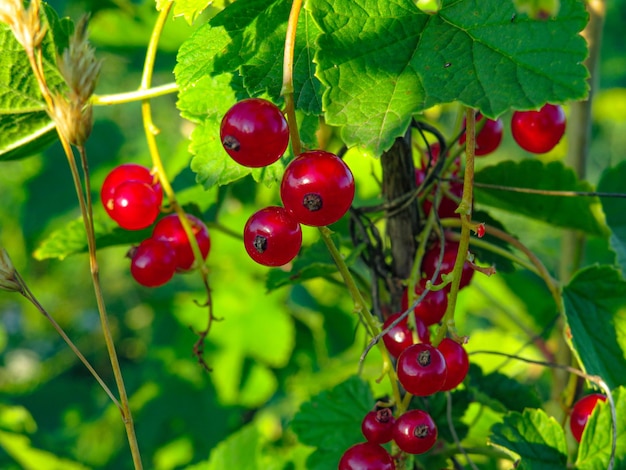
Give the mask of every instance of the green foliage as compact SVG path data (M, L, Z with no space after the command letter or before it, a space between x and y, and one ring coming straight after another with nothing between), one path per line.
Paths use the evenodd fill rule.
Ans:
M567 457L567 448L564 430L555 419L547 415L543 410L526 409L522 413L516 412L507 413L502 423L494 425L491 441L494 445L505 448L513 452L521 458L521 463L516 467L525 470L560 470L566 467Z
M605 266L592 266L579 271L563 290L566 317L570 328L571 341L586 372L603 378L611 389L626 384L626 312L623 307L626 296L626 283L616 269Z
M371 390L367 384L357 377L353 377L341 384L312 398L310 402L303 404L291 423L291 427L298 437L299 441L305 444L314 446L319 450L308 459L309 469L325 469L335 467L344 451L352 445L363 440L359 425L354 424L360 422L365 414L374 408L374 401Z
M597 198L562 196L550 196L538 194L528 194L478 186L475 190L477 200L484 204L547 222L553 225L581 230L593 235L604 235L605 230L594 211L598 203ZM479 183L515 188L527 188L537 190L578 191L591 191L590 185L582 181L578 181L572 169L566 167L560 162L552 162L545 164L537 160L523 160L519 162L505 161L493 166L489 166L476 173L475 180Z
M412 0L379 1L375 0L345 1L310 1L308 8L322 29L316 60L321 81L326 85L323 102L327 122L342 128L342 137L348 146L363 145L378 154L392 146L393 139L404 134L409 125L412 115L434 105L457 101L478 109L488 117L496 117L509 108L526 109L539 107L547 101L557 102L585 96L587 72L581 63L586 53L584 42L578 34L585 24L586 16L582 3L575 0L564 1L558 17L549 22L538 22L527 19L511 20L514 10L511 3L496 0L475 2L446 0L437 15L428 15L418 10ZM562 61L565 56L578 59Z
M27 55L6 24L0 23L0 84L0 117L0 160L15 159L30 156L51 143L55 137L55 129L45 111L45 105L37 82L33 74ZM66 19L60 20L52 8L46 7L42 16L48 29L42 44L44 70L48 86L54 91L65 84L56 67L56 55L66 47L73 25Z
M606 222L611 231L610 241L611 245L617 256L617 261L621 268L623 276L626 272L626 221L623 216L626 211L626 200L621 198L603 197L601 199L603 211L606 217ZM603 173L598 185L597 190L604 193L619 193L624 187L623 183L626 179L626 162L623 162L612 168L607 168Z

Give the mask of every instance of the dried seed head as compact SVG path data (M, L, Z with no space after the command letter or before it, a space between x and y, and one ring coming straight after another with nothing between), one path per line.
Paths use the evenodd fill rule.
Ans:
M42 42L46 32L46 25L41 23L40 14L40 0L32 0L27 10L21 0L2 0L0 3L0 22L8 24L14 35L17 40L30 55Z
M4 248L0 248L0 289L12 292L22 292L22 288L18 277L16 271L8 254Z

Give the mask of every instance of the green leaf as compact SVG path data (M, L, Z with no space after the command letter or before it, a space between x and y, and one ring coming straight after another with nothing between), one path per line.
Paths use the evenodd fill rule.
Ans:
M626 212L626 199L621 198L601 197L602 208L606 218L606 222L611 231L610 239L610 243L617 256L617 261L621 269L623 275L626 275L626 219L623 217ZM624 193L624 181L626 181L626 162L622 162L613 168L607 168L603 173L597 187L598 192L615 193Z
M366 382L357 377L353 377L341 384L312 398L310 402L304 403L290 425L301 443L319 448L312 456L315 465L308 468L335 468L343 452L352 445L363 440L360 428L360 424L364 415L374 408L374 401L371 390ZM317 453L321 454L317 458L313 456Z
M600 376L612 389L626 383L626 283L616 269L606 266L594 266L578 271L563 291L563 296L566 316L570 328L571 342L586 373Z
M541 409L525 409L522 413L512 412L505 416L504 421L493 426L490 440L492 444L509 450L522 457L519 466L514 467L522 470L563 470L567 463L567 446L564 432L561 426L554 418L550 417Z
M253 423L245 426L236 432L232 434L225 440L219 443L212 451L208 461L202 462L185 468L187 470L222 470L231 468L241 470L255 470L260 468L261 451L261 436L256 425Z
M24 158L38 152L54 141L56 135L54 127L45 110L45 105L27 56L23 48L17 41L6 24L0 23L0 81L3 85L0 89L0 160ZM44 71L48 86L52 91L61 89L64 85L64 80L60 75L56 66L56 55L67 46L69 34L74 26L68 19L60 20L52 8L46 6L43 10L42 21L49 27L42 44L42 55Z
M64 458L58 457L53 453L32 447L30 439L23 435L8 432L0 430L0 447L18 463L22 469L29 470L33 470L45 468L52 469L81 470L85 470L89 468L81 464Z
M51 233L39 246L34 253L34 257L39 260L54 258L62 260L71 255L88 252L86 233L82 218L71 221L65 226ZM136 231L130 231L119 228L112 222L103 218L94 217L94 225L96 240L96 245L99 249L119 245L129 245L140 242L150 236L152 228Z
M188 24L192 24L197 17L210 5L213 3L213 0L176 0L174 3L173 13L174 17L178 17L182 16ZM156 0L156 6L158 11L161 11L164 6L170 1L168 0Z
M607 470L611 451L612 423L610 407L608 401L604 403L599 403L587 422L578 451L576 466L577 470ZM617 442L614 469L626 468L626 390L623 386L613 391L613 397L615 402L617 415Z
M316 59L320 80L328 87L322 98L327 123L342 127L342 137L348 146L361 145L371 149L378 155L391 146L395 138L403 135L409 126L412 115L436 104L458 101L478 109L486 116L494 118L510 108L526 109L537 108L548 101L557 102L585 97L587 91L586 78L588 74L582 63L587 53L585 42L579 34L585 25L587 17L583 4L576 0L564 1L559 15L551 21L534 21L528 18L511 19L515 12L512 2L497 0L446 0L437 15L428 15L418 10L413 0L314 0L306 4L322 30Z
M233 2L190 37L181 47L177 58L178 62L175 68L176 80L183 91L194 85L205 76L238 73L243 76L243 83L249 95L259 95L267 92L275 102L280 98L282 89L282 66L287 22L292 2L285 0L250 0L245 2ZM294 98L299 109L311 113L321 114L320 82L314 75L315 68L312 49L320 30L304 10L299 17L294 55ZM209 95L202 101L207 103L214 98Z
M519 214L560 227L578 229L590 234L604 236L606 230L596 216L598 201L596 197L564 196L554 196L523 193L475 186L475 198L476 202ZM590 185L583 181L578 181L573 170L556 161L546 163L533 159L527 159L518 162L506 161L487 167L476 173L474 180L478 183L496 185L514 188L526 188L538 190L580 191L592 191Z
M541 406L541 401L535 389L518 381L498 372L495 372L485 375L478 366L471 363L469 373L469 382L468 386L473 392L477 394L476 400L488 406L496 411L503 412L508 410L521 412L526 408L537 408Z

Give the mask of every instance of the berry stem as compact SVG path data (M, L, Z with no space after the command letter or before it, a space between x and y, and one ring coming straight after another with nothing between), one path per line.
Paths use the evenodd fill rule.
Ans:
M141 106L142 117L146 139L154 168L157 176L172 208L177 214L191 246L195 261L200 267L199 271L207 294L207 301L202 305L208 307L208 318L207 329L197 332L199 339L193 347L194 354L205 370L210 370L203 358L203 343L209 331L214 319L208 275L208 269L205 263L191 224L187 218L184 210L181 205L177 202L175 193L167 176L158 148L156 137L160 131L153 121L152 117L150 100L148 96L142 100ZM173 5L173 1L169 1L162 8L154 26L147 49L139 92L150 90L158 45L165 23Z
M164 85L143 89L139 89L134 91L103 95L92 95L90 102L92 105L99 106L105 106L129 103L159 97L178 92L179 88L176 83L172 82Z
M289 127L292 150L295 156L299 155L302 151L295 110L293 76L293 70L294 52L298 19L302 4L302 0L294 0L291 8L287 26L283 63L283 83L281 93L285 99L285 110Z
M442 324L438 329L435 337L432 343L435 346L439 344L449 330L456 336L454 316L461 278L462 270L467 257L471 227L471 217L473 194L474 170L475 142L475 113L473 109L468 107L466 110L466 160L462 200L457 210L460 215L462 224L458 250L456 259L453 270L450 274L452 277L447 309L442 320Z

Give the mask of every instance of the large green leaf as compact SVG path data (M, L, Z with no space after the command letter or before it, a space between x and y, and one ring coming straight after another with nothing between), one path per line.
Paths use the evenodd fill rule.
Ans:
M507 415L502 422L493 426L492 430L491 443L509 450L520 456L521 460L519 466L514 467L523 470L563 470L567 463L567 447L563 428L554 418L550 417L541 409L526 409L522 413L512 412Z
M617 261L621 268L623 274L626 274L626 219L623 214L626 214L626 199L622 198L605 197L601 197L602 208L606 218L606 222L611 231L610 242L613 249L617 255ZM615 167L606 169L603 173L597 187L598 192L611 193L624 193L624 183L626 180L626 162L622 162Z
M55 136L54 126L45 111L45 105L25 51L6 24L0 23L0 134L0 160L23 158L37 152L52 142ZM63 86L64 82L56 66L56 54L67 46L69 34L73 27L69 19L60 20L54 11L46 6L43 10L42 20L49 28L42 44L42 56L45 76L49 89L56 90Z
M541 195L491 188L475 187L475 202L499 208L549 223L554 226L576 229L595 235L604 235L606 230L597 217L595 211L598 206L598 199L594 197ZM479 183L503 186L513 188L525 188L537 190L579 191L592 191L590 185L583 181L578 180L573 170L558 162L543 163L533 158L517 162L507 161L487 167L476 173L475 181Z
M312 398L310 402L304 403L294 418L291 425L300 442L317 447L318 451L313 454L309 460L309 468L322 469L335 468L343 452L352 445L364 439L359 428L364 415L374 408L374 401L369 385L357 377L353 377L345 382Z
M582 365L587 373L600 376L612 388L626 384L626 283L615 268L604 266L595 266L580 270L563 290L565 311L570 329L571 341Z
M257 95L267 92L275 101L280 97L282 86L282 66L287 22L292 2L285 0L246 0L232 3L189 38L179 50L178 63L175 69L176 79L183 92L207 75L219 75L223 73L240 73L243 77L243 83L249 95ZM294 96L299 109L312 113L321 113L320 83L314 75L313 50L315 40L319 33L319 29L306 12L302 11L299 18L294 57ZM208 103L214 98L210 95L206 95L203 102Z
M254 423L245 426L238 431L232 434L213 449L208 460L186 468L186 470L222 470L230 468L241 470L255 470L259 468L261 455L260 451L262 442L259 431Z
M576 469L581 470L607 470L611 451L612 423L610 407L607 400L606 404L598 404L598 411L594 411L585 428L580 445L576 462ZM626 468L626 390L623 386L612 392L616 406L617 418L617 443L614 469Z
M322 29L316 58L319 78L328 88L322 97L327 123L342 127L342 136L348 145L364 145L379 154L391 146L395 138L404 134L413 114L436 104L457 101L479 109L488 117L496 117L511 107L522 109L536 108L549 101L556 102L582 98L587 92L586 78L588 74L582 63L586 55L586 44L580 35L587 18L583 3L576 0L565 0L557 17L548 21L536 21L521 15L514 16L513 2L497 0L445 0L440 11L434 15L428 15L418 10L413 0L311 0L307 6Z

